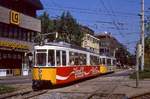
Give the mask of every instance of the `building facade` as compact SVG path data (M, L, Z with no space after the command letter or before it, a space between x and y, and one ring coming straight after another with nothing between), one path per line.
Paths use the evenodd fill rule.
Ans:
M82 47L87 49L98 54L99 54L99 39L94 36L90 34L85 34L83 40Z
M31 60L29 60L29 54L32 50L33 46L33 40L37 32L41 32L41 21L36 18L36 10L40 10L44 8L39 0L0 0L0 76L19 75L26 75L29 68L28 66L29 66Z
M112 36L111 35L110 33L102 33L102 34L95 36L100 40L99 43L99 53L100 55L104 55L108 56L115 57L116 52L119 47L121 46L119 42Z

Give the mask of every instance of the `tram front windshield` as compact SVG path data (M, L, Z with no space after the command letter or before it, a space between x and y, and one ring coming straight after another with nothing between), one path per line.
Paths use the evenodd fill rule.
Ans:
M37 53L36 56L36 65L39 66L46 66L46 53Z

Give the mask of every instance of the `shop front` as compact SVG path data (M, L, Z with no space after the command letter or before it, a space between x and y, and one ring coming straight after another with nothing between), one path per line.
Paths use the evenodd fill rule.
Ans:
M29 56L26 54L29 53L31 48L31 44L29 45L28 43L19 41L19 42L16 40L12 40L12 42L9 38L9 42L6 38L5 40L0 39L0 76L15 76L26 75L30 74L28 73L30 68L29 65Z

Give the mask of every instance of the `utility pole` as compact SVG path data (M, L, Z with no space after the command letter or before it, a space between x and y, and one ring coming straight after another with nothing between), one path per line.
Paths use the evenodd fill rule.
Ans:
M140 63L141 67L142 72L144 69L144 37L145 39L144 32L144 27L145 29L144 24L144 0L141 0L141 42L142 46L141 57L141 65Z
M138 43L136 47L137 47L136 54L136 88L140 87L139 86L139 70L140 60L138 60L142 58L141 57L142 52L141 54L142 49L142 45Z

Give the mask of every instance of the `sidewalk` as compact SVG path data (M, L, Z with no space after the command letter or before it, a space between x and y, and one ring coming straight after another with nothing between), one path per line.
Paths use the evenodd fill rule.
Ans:
M114 91L113 93L121 94L125 94L128 98L131 98L136 96L143 95L147 93L150 93L150 79L146 79L148 80L142 80L139 82L139 86L140 87L136 88L136 84L135 80L130 80L123 82L119 85L118 86Z
M26 76L20 75L22 76L6 76L0 77L0 80L10 80L19 79L23 79L32 78L32 74L30 72L30 74Z

